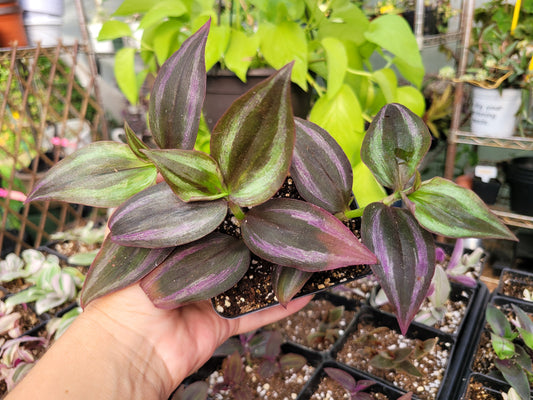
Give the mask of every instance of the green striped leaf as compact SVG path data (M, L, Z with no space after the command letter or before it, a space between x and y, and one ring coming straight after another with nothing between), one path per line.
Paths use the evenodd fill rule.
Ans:
M192 201L217 199L227 195L222 179L223 179L215 160L210 156L202 152L191 150L143 150L142 153L146 155L157 167L162 176L175 193L184 201Z
M185 203L178 198L166 183L162 182L139 193L121 205L110 218L108 224L111 231L111 237L114 242L126 246L135 246L149 248L167 247L185 244L198 239L212 232L222 223L227 213L227 202L221 199L213 201Z
M424 228L434 233L449 237L458 238L464 237L493 238L516 240L515 236L475 193L448 180L440 177L436 177L422 183L419 189L407 196L408 201L414 205L414 216Z
M431 137L427 128L422 119L400 104L388 104L381 109L371 123L362 144L361 153L361 159L370 169L380 184L396 191L403 190L415 173L418 166L429 149L431 142Z
M52 199L62 201L99 207L115 207L136 193L155 183L157 172L155 166L138 159L126 144L102 141L90 144L78 150L52 167L28 197L27 201L44 200Z
M290 81L291 65L287 65L269 78L260 83L234 102L214 127L211 140L211 154L218 163L229 193L230 200L240 206L254 206L271 198L282 185L288 173L295 140L294 121L290 99Z
M159 308L172 309L187 303L211 298L227 290L240 280L249 267L250 261L250 253L243 242L230 236L219 233L214 233L204 238L191 244L176 248L168 258L141 281L141 286L153 303Z
M100 250L90 268L84 283L81 295L81 304L84 308L88 303L97 298L126 287L138 281L152 270L168 256L173 248L148 249L144 248L124 247L112 242L110 238L106 238Z

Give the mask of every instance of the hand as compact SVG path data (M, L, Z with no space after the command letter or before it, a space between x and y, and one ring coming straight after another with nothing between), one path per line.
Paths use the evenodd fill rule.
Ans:
M290 302L286 309L278 305L234 319L225 319L216 314L208 300L190 304L173 310L158 309L150 301L137 283L129 287L94 300L34 366L27 376L8 395L6 400L21 400L31 398L46 400L72 399L81 400L117 400L126 398L132 400L167 399L182 380L195 371L209 359L216 348L232 335L248 332L285 317L305 306L310 301L310 295Z
M168 384L170 391L174 390L184 378L198 369L210 358L216 348L228 338L236 334L248 332L283 318L304 307L310 301L311 296L296 299L289 304L286 309L278 305L233 319L225 319L217 314L208 300L194 303L172 310L156 309L137 283L118 292L95 300L88 305L84 314L97 323L106 322L104 329L120 331L126 329L144 338L155 350L167 369L169 378Z

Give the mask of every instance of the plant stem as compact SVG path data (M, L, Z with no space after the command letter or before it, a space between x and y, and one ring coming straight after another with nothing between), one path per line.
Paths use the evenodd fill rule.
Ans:
M381 200L382 203L389 206L401 199L401 192L395 192ZM366 206L357 209L348 211L344 214L347 219L357 218L362 216Z
M230 201L231 202L228 202L229 207L234 216L239 220L243 220L245 218L245 214L243 210L236 204Z

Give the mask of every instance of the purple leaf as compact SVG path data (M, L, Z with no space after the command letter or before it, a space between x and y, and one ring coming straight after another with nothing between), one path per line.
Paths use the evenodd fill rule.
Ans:
M436 250L436 262L437 262L441 263L445 261L446 257L446 252L441 247L437 247Z
M175 193L184 201L192 201L217 199L223 197L227 194L225 190L220 171L214 159L207 154L199 151L171 149L173 150L144 150L143 153L154 163L165 180Z
M351 391L356 385L356 381L352 375L338 368L327 367L323 370L329 377L336 381L342 386L346 389Z
M353 173L350 162L342 149L329 133L314 123L295 117L296 141L290 170L290 174L293 179L300 194L304 199L323 208L333 214L346 211L349 207L352 196Z
M273 273L272 282L273 291L280 304L286 306L305 284L309 279L313 273L294 268L280 266L278 265Z
M88 145L78 150L53 166L41 181L40 180L26 201L45 200L56 200L99 207L115 207L134 194L151 185L155 182L157 170L154 166L138 159L127 145L114 142L100 141Z
M250 254L243 242L227 235L216 232L195 242L176 248L168 258L141 281L141 286L148 296L157 307L167 309L173 309L187 303L211 298L227 290L240 280L249 267L250 261Z
M162 182L143 191L132 197L118 208L109 219L109 226L113 242L126 246L153 248L177 246L188 243L201 238L214 231L222 222L225 218L227 213L227 203L224 199L206 202L185 203L179 199L166 183Z
M431 142L431 137L427 127L421 119L404 106L397 104L386 104L374 118L364 138L361 150L361 159L372 172L380 184L396 191L404 188L416 171L419 164L429 149Z
M113 292L128 286L138 281L146 275L168 256L172 250L172 248L151 249L126 247L113 243L110 238L106 238L100 250L92 264L86 277L81 295L81 303L84 308L91 301L106 294Z
M193 149L195 143L199 125L206 87L205 46L210 26L210 20L184 42L177 52L172 55L162 66L158 73L151 93L149 105L149 123L153 138L159 147L169 149L177 148L186 149Z
M460 238L456 240L452 253L448 262L447 270L448 268L448 270L452 269L458 265L464 252L463 239Z
M381 203L371 203L364 209L362 224L362 240L377 256L379 263L371 267L388 298L394 306L401 331L405 334L428 292L435 269L435 246L433 236L427 231L421 228L415 219L408 211L393 207L389 207Z
M284 182L288 172L295 142L294 120L290 98L290 82L292 64L289 64L236 100L214 127L211 139L211 154L220 167L231 201L242 207L253 206L264 202L274 195Z
M319 207L303 201L283 198L274 198L265 203L251 209L246 215L241 227L243 239L248 247L258 256L276 264L299 269L310 272L329 270L352 265L371 264L376 262L375 256L366 248L344 224L332 215Z
M414 215L420 224L426 229L434 233L449 237L458 238L462 237L495 238L513 240L517 240L515 236L475 193L470 190L460 186L449 180L440 177L436 177L422 183L419 189L407 196L407 201L414 205Z

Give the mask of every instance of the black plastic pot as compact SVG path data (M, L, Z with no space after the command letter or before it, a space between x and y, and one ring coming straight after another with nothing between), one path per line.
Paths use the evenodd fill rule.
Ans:
M203 109L205 118L208 126L212 130L217 121L235 100L254 86L272 75L276 71L273 69L265 68L253 69L248 72L247 81L243 82L233 73L227 70L218 68L214 68L207 73L207 79L206 96ZM291 85L293 113L296 117L306 118L310 108L310 93L304 91L296 84Z
M475 374L482 377L484 382L490 387L498 387L507 392L509 385L505 381L496 367L492 367L487 373L478 369L475 364L477 352L482 343L482 336L489 337L489 329L484 318L480 324L479 331L476 335L476 341L473 347L475 350L473 354L471 363L469 367L469 374ZM533 315L533 303L519 300L504 296L494 295L489 302L501 308L511 309L511 303L519 307L528 314ZM533 399L533 389L531 389L531 396Z
M462 355L456 348L456 340L451 336L430 328L416 324L411 324L405 336L408 338L424 340L437 337L439 345L443 348L448 349L448 359L441 383L435 398L439 400L455 399L455 392L457 388L456 381L461 378L463 370L462 365L464 361ZM399 332L399 328L396 319L390 315L381 312L373 308L365 306L361 310L357 317L350 326L344 336L335 346L332 355L339 363L345 365L338 355L348 340L356 340L358 337L358 323L370 324L376 327L386 327L392 330ZM393 383L365 371L366 374L373 380L390 387L394 387ZM352 366L346 365L346 369L361 372Z
M310 381L306 384L304 388L297 398L297 400L308 400L315 392L318 388L322 379L327 376L323 368L335 368L340 369L350 374L356 381L363 380L373 380L375 383L364 392L373 394L378 393L385 395L390 400L395 400L402 396L404 392L392 386L383 384L381 382L375 381L373 377L362 372L348 368L344 365L333 361L325 361L315 373Z
M443 24L443 15L439 13L437 7L433 6L425 6L424 9L424 18L423 35L434 35L439 34L438 26ZM414 25L415 19L415 10L407 10L402 13L403 17L408 23L414 32L415 27Z
M533 216L533 157L522 157L513 159L507 164L506 173L506 179L509 184L510 190L510 206L511 210L517 213L526 215Z
M324 342L319 346L313 346L308 343L307 338L311 331L305 331L305 326L300 326L301 336L300 335L295 339L284 336L284 339L288 345L297 350L296 352L305 352L318 353L325 360L331 359L330 352L341 337L346 328L356 316L362 304L361 302L354 300L350 300L326 291L317 293L309 304L309 307L304 308L301 312L309 315L314 304L316 304L314 310L318 310L318 307L323 310L340 306L344 307L344 319L347 321L345 326L336 325L331 329L336 329L340 337L334 342ZM293 326L302 320L295 320L298 313L282 320L266 328L269 329L278 329L278 325L284 334L283 327L289 325ZM316 328L322 323L320 313L316 312L316 319L308 318L313 324L312 328Z
M499 400L503 399L501 392L507 393L510 387L508 384L488 379L486 376L480 374L472 373L467 377L466 386L461 398L462 399L470 399L487 398ZM491 396L489 397L481 397L483 396Z
M519 297L510 292L511 288L515 292L522 294L524 289L528 289L533 294L533 273L531 273L526 271L508 268L504 268L500 275L498 287L495 292L498 296L516 299L523 301L524 300L523 295Z
M497 198L501 184L497 179L492 179L488 182L483 182L479 177L474 177L472 187L472 189L486 204L491 205L496 203Z

